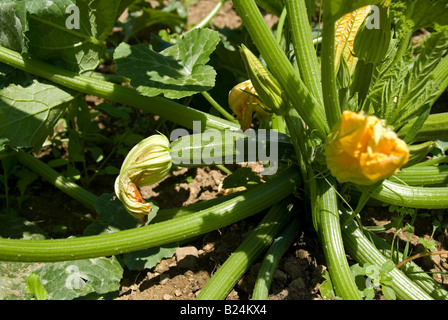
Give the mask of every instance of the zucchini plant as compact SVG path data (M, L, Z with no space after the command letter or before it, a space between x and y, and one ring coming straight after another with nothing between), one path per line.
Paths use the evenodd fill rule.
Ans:
M210 27L210 21L225 1L221 0L213 12L196 26L187 28L179 17L166 10L162 13L133 0L93 0L23 1L1 0L0 5L0 114L1 160L14 159L90 209L102 215L107 207L110 221L128 215L132 220L124 230L109 230L63 239L22 239L0 237L0 261L63 263L123 255L186 241L260 213L265 217L214 275L199 295L198 299L224 299L245 271L267 251L262 270L272 270L305 223L311 222L320 240L335 295L343 299L362 299L363 295L355 280L347 254L360 265L373 266L378 270L388 262L389 257L362 225L358 216L371 198L382 204L421 209L448 209L447 165L448 113L431 113L432 107L448 86L448 1L417 0L320 0L319 24L313 23L314 2L302 0L267 1L232 0L248 36L232 51L245 72L239 74L241 84L233 83L225 105L214 99L211 93L227 96L229 89L221 88L211 61L219 45L231 46L222 31ZM83 107L83 95L94 96L114 104L109 112L120 112L118 106L128 106L157 116L176 125L176 131L144 137L127 148L110 191L118 200L114 201L83 186L36 158L31 152L40 150L58 122L70 110ZM239 193L183 208L159 210L139 193L140 187L162 181L174 167L192 167L242 163L250 161L262 161L264 182ZM448 299L448 294L428 277L430 284L409 274L414 268L408 264L388 271L387 287L398 299ZM170 35L164 33L140 43L134 41L137 32L151 25L153 19L161 19L175 32ZM266 299L273 272L260 272L253 299ZM280 20L272 30L268 27L260 11L260 6L278 16ZM213 112L189 105L192 98L199 96L210 102ZM411 36L420 29L428 30L428 35L417 47ZM109 36L114 25L123 28L125 36L121 41ZM105 63L113 65L113 74L98 73L98 66ZM126 8L131 15L125 24L118 19ZM95 279L95 274L85 274L83 279ZM173 1L170 5L174 8L181 2ZM120 268L113 260L109 266Z

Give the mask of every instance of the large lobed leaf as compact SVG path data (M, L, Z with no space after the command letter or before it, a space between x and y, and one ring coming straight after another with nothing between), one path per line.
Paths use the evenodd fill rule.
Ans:
M85 297L91 294L105 294L117 292L120 287L120 283L123 273L123 268L115 257L107 258L102 256L101 258L51 263L46 263L40 270L36 272L39 276L42 284L47 292L47 298L50 300L68 300Z
M41 0L25 0L29 23L29 31L25 34L29 41L29 52L35 57L41 59L47 59L64 64L64 68L79 72L91 71L97 67L105 51L105 41L114 25L121 8L121 0L55 0L51 1ZM66 9L75 6L79 9L79 15L71 10ZM79 29L71 27L74 21L79 21Z
M209 90L214 87L216 73L214 69L206 64L209 60L209 56L215 49L219 41L219 37L218 33L209 29L194 29L181 37L176 44L160 52L160 53L153 51L149 45L143 44L131 46L125 43L120 44L115 51L114 57L117 67L117 74L127 77L131 79L131 84L142 94L148 96L155 96L163 93L166 98L176 99L188 96L198 92Z
M25 3L20 1L5 0L0 3L0 45L22 53L27 51L27 40L25 36L25 32L28 31L28 22L26 16Z
M25 86L16 84L12 84L0 90L0 137L9 139L9 146L15 148L31 148L36 149L40 148L47 137L52 131L57 121L71 101L76 97L69 92L52 85L41 83L36 80Z

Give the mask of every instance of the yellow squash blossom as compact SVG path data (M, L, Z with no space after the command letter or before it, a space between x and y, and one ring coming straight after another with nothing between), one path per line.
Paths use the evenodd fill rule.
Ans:
M250 79L243 82L235 86L229 93L228 102L231 109L236 116L238 121L241 125L241 129L244 131L250 128L254 114L259 118L269 117L270 115L263 109L268 109L257 97L257 93Z
M396 133L392 130L385 126L385 122L374 116L368 116L362 112L358 113L350 111L344 111L339 122L333 129L326 141L324 147L327 166L331 173L340 183L351 182L362 185L369 185L394 175L409 160L409 150L407 145L403 140L399 139Z
M151 204L145 202L141 196L138 188L158 182L168 175L172 165L170 152L169 141L164 135L153 135L140 142L131 149L123 162L120 173L115 182L115 193L126 209L132 216L142 220L142 224L146 223L148 215L152 210Z
M358 60L353 54L353 49L354 43L358 30L367 16L371 10L371 6L366 6L345 15L339 19L336 23L336 34L335 39L336 47L335 58L336 72L339 68L340 63L342 57L344 57L350 70L354 70L354 66L355 67Z

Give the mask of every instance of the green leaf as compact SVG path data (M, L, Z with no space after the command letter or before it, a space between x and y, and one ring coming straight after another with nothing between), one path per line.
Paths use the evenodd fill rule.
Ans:
M215 49L219 41L219 36L217 32L209 29L194 29L181 37L176 44L158 53L152 50L148 45L142 44L131 46L125 43L121 43L115 50L114 57L117 67L117 74L131 79L131 84L142 94L148 96L155 96L163 93L167 98L176 99L192 95L198 92L210 90L214 86L216 73L212 67L205 64L209 61L209 56Z
M434 33L426 39L421 52L417 58L413 62L412 68L407 76L399 93L399 97L395 111L391 123L402 123L406 122L411 118L418 115L422 107L426 104L433 102L446 88L440 88L441 83L434 80L433 73L442 59L445 55L448 49L448 32L442 32Z
M366 300L373 300L375 297L375 289L372 287L368 287L370 288L365 288L363 291L363 293L365 297Z
M24 87L20 85L12 84L7 87L0 90L0 136L9 139L10 146L14 148L32 148L36 150L40 148L47 137L51 133L58 120L68 105L75 98L72 94L55 86L42 83L35 80L29 85Z
M402 1L393 1L391 7L394 15L399 22L400 28L403 28L404 32L412 32L422 28L435 28L436 31L448 30L448 0L404 0Z
M396 300L396 295L394 291L391 287L383 285L382 288L382 292L387 299L390 300Z
M324 13L324 17L325 21L331 21L335 22L338 19L344 15L362 7L375 4L379 2L378 0L324 0L323 3Z
M51 1L41 0L25 0L26 6L29 13L29 30L26 34L29 40L29 51L33 56L43 60L51 59L54 61L58 60L63 63L65 68L79 72L91 71L97 67L105 50L105 41L113 27L119 12L120 0L55 0Z
M28 24L25 7L25 3L21 1L4 0L0 4L0 45L24 54L27 50L27 40L24 34L28 29Z
M43 286L40 282L39 277L40 276L35 273L31 273L27 278L27 284L26 284L28 292L33 295L35 300L46 300L46 293L47 293Z
M41 282L47 292L47 298L50 300L71 300L77 298L81 298L94 293L101 295L118 291L120 287L120 281L123 274L123 270L118 260L114 257L108 258L102 257L97 259L80 260L52 263L47 263L37 272L40 276Z
M380 273L383 275L385 275L395 269L395 264L391 261L386 261L381 267Z
M335 297L335 292L334 292L332 283L328 271L325 270L323 274L322 275L325 280L323 281L319 287L319 290L322 297L328 299L334 299Z
M135 228L141 225L141 221L131 216L125 209L119 199L112 199L111 194L102 194L98 199L95 205L95 208L99 216L98 220L87 226L84 232L84 236L117 232L118 231Z
M177 243L173 243L160 246L132 252L123 254L123 259L125 263L129 270L142 270L148 268L148 269L152 268L158 264L162 259L172 257L176 251L178 247Z
M129 38L139 32L158 24L161 24L168 27L171 30L175 30L186 24L187 20L187 15L181 15L173 10L168 11L166 7L161 10L160 9L146 8L142 8L141 10L135 11L130 12L128 18L125 22L125 28L126 38Z
M383 119L387 119L387 115L395 108L395 99L405 79L409 72L410 66L405 56L396 61L395 60L400 40L392 40L386 59L381 63L377 65L373 73L369 92L363 105L363 110L369 113L374 114L378 117Z

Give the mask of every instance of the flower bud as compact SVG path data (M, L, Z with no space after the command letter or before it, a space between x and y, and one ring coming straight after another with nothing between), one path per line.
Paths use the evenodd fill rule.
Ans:
M267 69L249 49L242 44L240 51L250 79L261 101L263 101L264 105L269 111L281 116L286 111L284 107L284 100L282 96L282 90L280 85L277 81Z
M353 50L356 57L367 63L379 63L385 58L388 51L391 39L391 25L392 21L390 15L388 6L384 4L380 4L379 7L372 7L379 9L379 16L372 18L375 19L379 19L379 23L376 25L370 22L370 17L366 18L359 29L354 41Z
M333 129L326 141L324 147L326 162L327 166L331 173L340 183L351 182L362 185L370 185L394 175L409 160L409 150L407 145L403 140L399 139L396 133L388 127L386 127L384 121L379 119L374 116L367 116L363 112L357 113L350 111L344 111L339 122Z
M257 94L252 84L251 80L247 80L235 86L229 93L228 102L229 100L229 106L236 116L240 124L243 131L247 130L250 127L254 113L256 117L263 119L271 116L269 113L265 111L268 108L258 99Z
M137 218L142 219L143 224L146 222L147 216L152 210L151 205L143 200L141 196L138 188L142 186L150 185L158 182L168 175L172 165L171 160L169 144L169 140L163 135L153 135L143 140L133 147L126 157L121 168L120 173L115 182L115 193L130 214Z
M342 17L336 22L335 48L335 60L336 72L337 72L341 63L341 59L345 59L347 63L348 68L350 71L354 70L358 59L352 54L353 50L353 47L356 35L360 27L370 11L371 6L366 6L347 14Z

